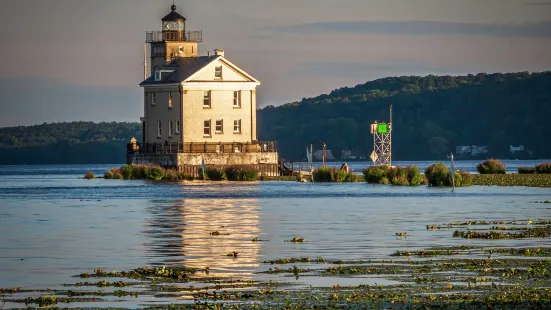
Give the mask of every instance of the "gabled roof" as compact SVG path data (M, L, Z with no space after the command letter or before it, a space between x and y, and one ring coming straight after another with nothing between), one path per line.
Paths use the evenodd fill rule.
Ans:
M221 56L216 55L214 56L210 56L188 57L177 58L167 65L160 68L168 70L174 70L174 72L170 74L163 75L161 81L155 81L155 75L153 74L147 79L142 82L139 86L162 84L181 83L200 70L212 62L221 57Z
M195 76L205 69L210 64L215 61L219 60L250 80L259 84L259 81L249 74L222 56L218 55L214 55L212 56L186 57L177 58L165 66L161 66L155 69L155 70L159 69L166 72L160 76L162 77L160 81L156 81L154 73L147 79L140 83L140 86L160 85L167 84L177 84L190 81ZM165 71L173 71L171 73Z

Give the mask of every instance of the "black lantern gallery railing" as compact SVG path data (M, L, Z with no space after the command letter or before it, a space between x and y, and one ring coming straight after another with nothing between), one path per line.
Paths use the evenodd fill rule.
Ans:
M202 42L202 31L189 31L185 32L179 31L153 31L149 32L146 32L146 43L160 42L169 41L174 41L195 42Z

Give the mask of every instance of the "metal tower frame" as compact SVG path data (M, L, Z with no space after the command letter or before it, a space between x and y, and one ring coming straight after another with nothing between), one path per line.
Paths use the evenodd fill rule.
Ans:
M371 124L371 133L373 136L373 152L371 155L372 162L376 165L385 165L392 166L392 103L390 103L390 122L386 123L382 122L380 123L376 121ZM378 127L381 124L387 124L387 132L379 132Z

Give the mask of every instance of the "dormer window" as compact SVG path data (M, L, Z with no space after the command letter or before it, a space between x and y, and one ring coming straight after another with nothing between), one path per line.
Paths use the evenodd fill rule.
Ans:
M157 69L155 72L155 81L162 81L163 77L163 75L168 75L174 72L174 69L170 69L166 68L164 69Z
M215 78L217 78L221 79L222 77L222 66L216 66L215 71Z

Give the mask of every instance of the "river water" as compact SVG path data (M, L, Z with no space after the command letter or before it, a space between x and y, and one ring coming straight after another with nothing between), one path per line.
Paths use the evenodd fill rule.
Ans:
M466 240L452 237L452 231L426 231L424 226L466 220L529 220L551 218L550 204L535 204L535 201L551 200L551 189L516 187L478 187L459 188L455 193L446 188L374 186L363 183L349 184L317 184L290 182L218 183L191 182L176 184L140 181L104 180L82 180L85 171L93 171L100 175L107 169L118 165L73 165L69 166L0 166L0 287L51 288L74 281L70 276L98 268L109 270L126 270L145 266L180 265L202 268L208 267L216 274L256 279L262 276L254 273L270 268L263 261L286 257L323 257L327 259L381 259L398 250L457 245L525 246L536 245L550 245L550 239L508 240ZM476 162L457 162L458 168L473 171ZM303 237L307 242L300 244L283 242L297 236ZM534 165L526 162L507 162L510 169L523 165ZM225 253L234 251L240 253L238 258L225 257ZM407 232L407 238L395 237L396 232ZM212 231L230 235L211 236ZM430 162L416 162L422 168ZM256 236L263 242L251 242ZM354 162L353 168L362 165Z

